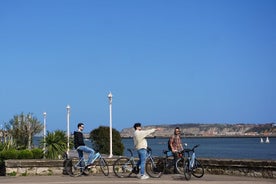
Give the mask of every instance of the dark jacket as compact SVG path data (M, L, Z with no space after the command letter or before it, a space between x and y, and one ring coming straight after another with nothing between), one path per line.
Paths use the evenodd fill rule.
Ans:
M74 146L76 150L79 146L85 146L85 145L82 132L76 131L74 131Z

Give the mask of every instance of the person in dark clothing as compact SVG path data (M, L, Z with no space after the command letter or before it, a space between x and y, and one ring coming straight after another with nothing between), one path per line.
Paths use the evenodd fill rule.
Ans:
M74 146L77 151L78 151L79 157L80 158L84 157L83 156L83 152L87 153L89 154L87 162L87 165L90 165L94 157L95 153L95 151L91 148L86 146L84 142L83 134L82 132L84 128L84 124L82 123L80 123L76 126L78 126L78 131L74 131Z

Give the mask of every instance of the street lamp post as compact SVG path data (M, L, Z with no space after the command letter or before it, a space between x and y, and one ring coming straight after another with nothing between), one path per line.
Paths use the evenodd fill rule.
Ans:
M43 113L44 123L44 127L43 136L44 144L43 145L44 157L45 159L46 145L46 112Z
M70 106L68 105L66 106L67 112L67 156L69 156L69 141L70 133L69 129L70 119Z
M108 95L109 103L110 118L110 153L109 158L112 158L113 157L112 142L112 95L111 91Z
M32 131L34 131L30 129L32 129L31 124L31 120L32 118L30 114L28 114L26 118L26 119L28 126L28 149L31 150L31 146L32 136Z
M2 123L0 126L0 139L1 137L0 142L3 143L4 132L2 128Z

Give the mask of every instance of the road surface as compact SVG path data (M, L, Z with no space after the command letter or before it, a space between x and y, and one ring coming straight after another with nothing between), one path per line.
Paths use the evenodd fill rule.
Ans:
M133 184L141 183L150 184L183 184L187 183L192 184L276 184L276 179L269 179L249 177L238 176L216 175L205 175L201 178L196 178L192 177L190 181L186 181L183 175L175 175L171 174L167 175L164 175L160 178L152 178L145 180L140 180L134 176L129 178L118 178L111 172L109 176L105 176L102 174L93 175L77 177L71 177L67 175L40 176L17 176L19 177L11 176L0 176L0 183L3 184Z

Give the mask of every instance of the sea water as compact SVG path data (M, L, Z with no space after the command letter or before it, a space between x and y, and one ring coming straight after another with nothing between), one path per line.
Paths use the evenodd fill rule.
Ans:
M260 138L256 137L244 138L232 138L234 137L228 138L205 138L199 137L201 138L182 138L182 144L187 143L187 147L190 148L198 144L200 145L196 150L196 157L209 158L236 159L249 159L272 160L276 160L276 137L272 138L269 138L270 142L268 143L261 143ZM168 138L147 138L148 146L152 148L152 154L155 156L163 156L163 150L167 150L168 146L167 147ZM134 148L133 143L133 139L129 138L125 138L121 140L124 145L124 155L129 155L126 148ZM35 137L34 140L34 145L37 147L39 144L39 138ZM92 146L90 141L86 139L85 141L86 145L90 147ZM136 152L133 153L137 156Z
M276 160L276 138L270 138L270 143L261 143L260 138L257 137L253 138L186 138L182 139L182 144L187 143L187 147L190 148L198 144L201 145L195 149L197 157L208 158L236 159L249 159L272 160ZM148 139L148 146L152 148L153 155L159 156L163 156L163 150L167 150L167 146L168 138L156 138L154 139ZM123 139L123 143L125 147L124 155L128 155L126 148L133 148L133 139Z

